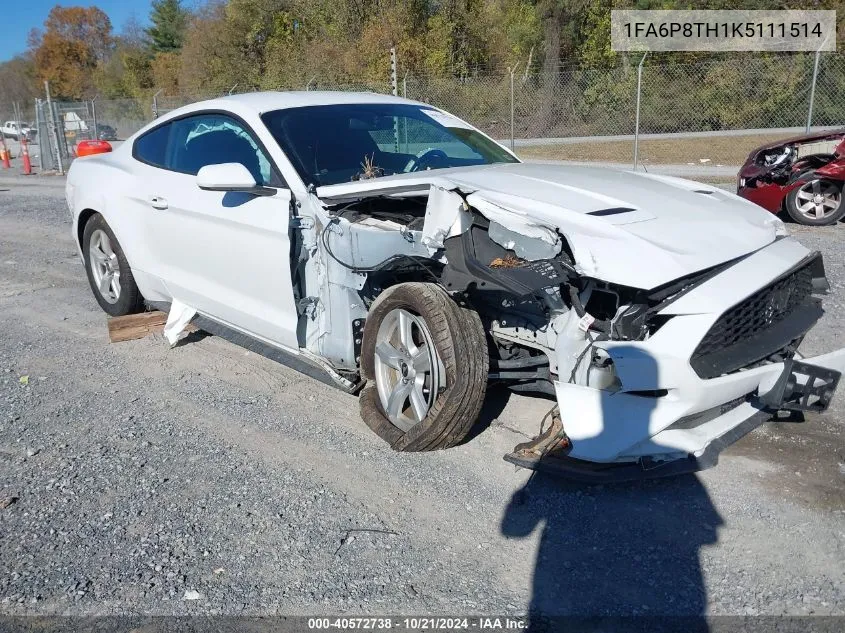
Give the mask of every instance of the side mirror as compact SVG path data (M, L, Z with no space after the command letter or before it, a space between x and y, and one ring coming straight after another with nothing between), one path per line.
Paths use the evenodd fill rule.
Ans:
M221 164L207 165L201 168L197 174L196 181L199 188L210 191L241 192L261 196L270 196L276 194L276 189L258 185L249 170L242 163L223 163Z

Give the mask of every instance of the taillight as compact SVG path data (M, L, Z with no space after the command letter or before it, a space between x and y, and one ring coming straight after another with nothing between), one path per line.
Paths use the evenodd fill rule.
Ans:
M76 148L76 153L78 157L86 156L111 152L113 148L109 142L98 140L86 140L79 142Z

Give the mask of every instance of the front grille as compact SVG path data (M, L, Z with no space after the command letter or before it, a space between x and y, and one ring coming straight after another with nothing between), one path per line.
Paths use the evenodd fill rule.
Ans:
M816 253L789 272L725 312L713 325L692 354L690 364L701 378L712 378L746 367L781 351L795 341L801 338L822 314L821 306L812 298L814 270L818 270L820 255Z

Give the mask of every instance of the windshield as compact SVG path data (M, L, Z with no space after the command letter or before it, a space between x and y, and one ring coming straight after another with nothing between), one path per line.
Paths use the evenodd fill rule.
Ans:
M519 162L499 145L457 118L429 107L401 104L340 104L283 109L263 114L262 119L305 183L320 186L404 173L450 167Z

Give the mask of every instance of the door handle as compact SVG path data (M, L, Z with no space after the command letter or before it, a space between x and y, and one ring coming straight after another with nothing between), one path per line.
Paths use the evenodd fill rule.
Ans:
M162 197L158 196L154 196L150 198L150 205L156 209L163 210L168 208L168 203L166 199Z

